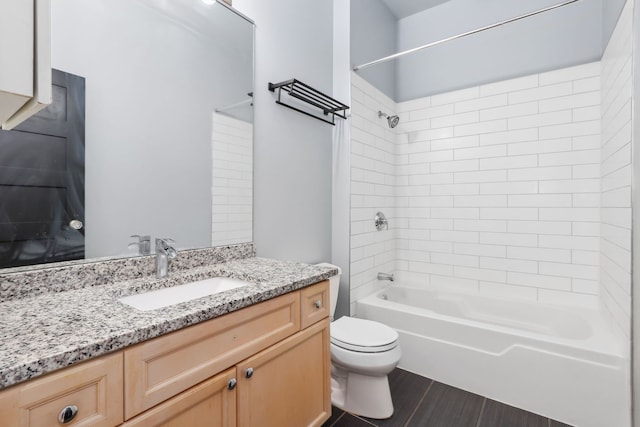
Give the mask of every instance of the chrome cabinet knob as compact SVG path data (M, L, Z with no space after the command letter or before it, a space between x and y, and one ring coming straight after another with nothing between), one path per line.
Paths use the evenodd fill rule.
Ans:
M318 309L322 307L322 303L321 300L316 300L314 304L317 309L318 307Z
M246 379L247 378L251 378L253 376L254 370L253 368L248 368L245 372Z
M78 412L78 407L75 405L71 405L67 406L61 410L58 416L58 420L59 424L66 424L72 421L76 416Z
M228 388L229 390L233 390L236 386L237 384L237 380L234 378L233 378L228 381Z

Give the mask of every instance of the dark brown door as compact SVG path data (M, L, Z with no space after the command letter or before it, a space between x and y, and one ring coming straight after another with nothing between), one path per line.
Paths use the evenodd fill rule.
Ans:
M84 183L85 83L84 78L53 69L53 103L11 131L0 131L0 267L18 266L84 258Z

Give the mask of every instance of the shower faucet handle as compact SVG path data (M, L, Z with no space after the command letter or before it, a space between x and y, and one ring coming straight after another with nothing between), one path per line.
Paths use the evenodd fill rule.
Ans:
M374 223L375 227L378 231L382 231L384 229L383 228L388 230L388 221L384 214L381 211L377 212L374 218Z

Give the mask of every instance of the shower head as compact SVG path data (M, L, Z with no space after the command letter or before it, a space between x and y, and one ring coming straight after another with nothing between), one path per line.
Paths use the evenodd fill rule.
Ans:
M383 111L378 111L378 117L384 117L387 119L388 125L390 128L394 128L398 125L399 121L399 116L396 115L390 116L388 114L381 112Z

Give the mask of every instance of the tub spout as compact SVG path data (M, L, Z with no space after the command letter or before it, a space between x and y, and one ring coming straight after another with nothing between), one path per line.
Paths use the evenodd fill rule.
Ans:
M379 272L377 276L377 279L380 280L388 280L393 282L394 280L394 275L393 273L389 274L390 273L385 273Z

